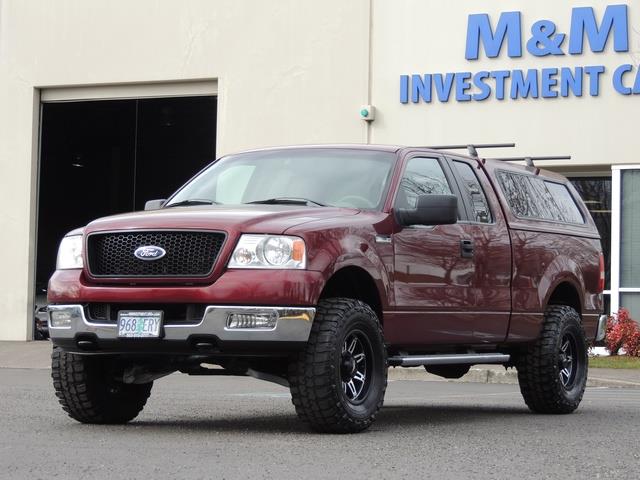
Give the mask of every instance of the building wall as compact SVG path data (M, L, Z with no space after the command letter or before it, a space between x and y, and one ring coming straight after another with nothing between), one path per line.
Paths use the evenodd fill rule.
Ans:
M42 88L104 84L166 82L199 79L218 79L219 102L217 154L221 154L249 147L300 142L365 142L367 128L358 117L359 106L367 101L369 4L368 0L311 0L245 1L229 0L177 2L173 1L81 0L42 1L4 0L0 1L0 215L0 261L4 275L0 276L0 340L21 340L29 338L34 240L36 157L38 91Z
M0 0L0 223L0 263L5 274L0 277L0 340L30 338L36 208L38 117L40 91L64 87L207 80L216 81L219 97L217 153L222 154L249 147L294 143L359 142L426 144L481 142L517 142L516 154L573 154L572 168L609 171L611 163L639 163L640 137L637 133L637 118L640 96L621 96L610 87L610 72L621 63L640 63L640 8L632 1L615 0L629 6L630 53L613 53L610 41L604 53L535 57L524 51L522 58L509 58L504 52L496 59L464 60L467 20L470 13L488 13L495 24L502 9L521 10L524 40L532 23L545 17L554 21L560 31L568 32L573 1L499 2L484 0L331 0L217 1L121 0ZM399 100L399 77L403 74L575 66L603 64L607 69L599 97L518 100L403 104ZM369 125L358 118L359 105L369 103L377 106L377 119ZM599 19L608 2L593 0L592 4Z
M636 2L594 0L586 2L548 0L503 2L470 0L395 1L375 0L373 30L373 100L379 111L372 134L372 140L379 143L394 142L425 145L460 143L516 142L517 149L487 152L499 155L573 155L572 165L584 165L639 162L640 141L637 124L640 95L624 96L616 92L611 85L613 70L621 64L634 64L636 70L625 79L631 86L640 61L640 5ZM484 101L417 103L402 104L399 100L399 78L401 74L419 74L443 72L471 72L519 69L586 66L604 65L606 70L601 79L600 95L596 98L585 95L581 97L496 100L495 95ZM628 4L630 52L614 53L612 37L602 53L591 52L586 41L583 55L551 55L538 57L530 54L526 48L531 25L538 20L547 19L555 22L558 32L568 34L560 48L566 53L570 28L572 7L592 5L599 22L608 4ZM498 58L487 58L482 49L479 60L465 60L465 52L468 15L474 13L488 13L495 29L501 11L521 11L522 33L522 58L508 58L505 44Z

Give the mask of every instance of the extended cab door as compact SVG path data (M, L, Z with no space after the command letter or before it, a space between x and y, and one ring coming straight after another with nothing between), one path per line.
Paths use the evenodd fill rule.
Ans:
M385 335L390 342L399 345L453 344L470 343L473 338L474 319L464 311L466 306L475 302L472 287L474 272L474 260L462 255L461 242L469 237L461 223L431 226L415 225L402 228L392 235L394 259L393 289L395 301L394 321L385 323ZM461 197L445 158L426 154L415 154L407 159L393 204L393 210L415 207L418 195L441 194L454 194Z
M505 223L493 194L483 196L485 202L483 213L478 190L483 194L487 187L491 188L484 177L480 180L472 168L470 177L465 169L469 164L459 165L443 157L414 152L406 161L399 186L394 200L393 209L414 207L418 195L439 194L455 194L458 198L459 221L454 225L416 226L404 227L393 234L394 265L393 286L395 309L393 321L385 325L385 335L392 344L409 346L444 344L465 344L504 341L509 320L511 257L509 238Z
M512 259L510 235L501 208L485 173L477 160L450 158L449 162L459 188L467 213L466 218L459 222L467 238L471 243L474 272L471 282L473 292L472 303L467 306L469 310L475 312L473 316L474 343L498 343L504 341L506 337L511 313L511 271Z

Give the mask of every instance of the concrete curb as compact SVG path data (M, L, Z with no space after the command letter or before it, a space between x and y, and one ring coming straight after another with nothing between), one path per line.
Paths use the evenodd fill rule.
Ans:
M459 379L445 379L441 377L427 373L423 367L412 367L408 368L389 368L389 380L403 380L436 381L466 382L479 383L510 384L518 384L517 373L514 369L505 370L501 366L499 370L496 366L492 368L472 367L468 373Z
M481 383L504 384L518 384L517 372L513 367L507 370L493 366L494 367L472 367L468 373L459 379L451 380L427 373L423 367L397 368L389 368L389 381L405 380L422 381L440 381ZM587 386L592 387L635 388L640 388L640 382L608 378L604 378L598 375L597 369L593 369L596 371L590 371Z

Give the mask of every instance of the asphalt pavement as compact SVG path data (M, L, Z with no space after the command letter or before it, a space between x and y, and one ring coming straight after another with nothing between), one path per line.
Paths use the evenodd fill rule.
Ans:
M0 341L0 368L42 368L46 369L50 368L51 358L51 343L47 341L23 342ZM599 386L629 388L640 388L640 369L590 369L588 377L588 386ZM507 370L499 365L474 365L468 374L455 382L463 382L517 384L517 372L512 368ZM423 367L414 367L410 368L389 368L389 378L395 380L449 381L435 375L427 374Z
M312 433L297 420L287 388L249 378L219 377L192 377L176 374L157 381L145 410L137 419L125 426L82 425L67 417L56 402L47 369L0 369L0 479L44 478L99 479L137 478L312 479L319 478L344 479L531 479L638 478L640 467L640 389L588 387L582 406L573 414L558 416L535 415L528 412L516 385L395 380L389 383L385 404L371 430L355 435L324 435Z

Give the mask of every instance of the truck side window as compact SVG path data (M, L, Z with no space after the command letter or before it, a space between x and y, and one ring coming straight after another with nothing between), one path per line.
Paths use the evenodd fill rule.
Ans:
M565 185L547 181L533 176L510 172L499 172L497 176L502 190L513 213L518 217L578 224L584 224L584 219L573 198Z
M463 183L462 189L466 192L471 203L473 215L473 221L481 223L492 223L491 213L486 196L472 167L466 163L454 160L453 164Z
M414 157L408 161L398 192L395 203L395 208L414 208L416 204L418 196L432 194L452 194L452 191L441 166L438 160L434 158L418 157Z
M566 221L573 223L584 223L584 219L574 199L565 185L551 182L545 181L545 185L548 190L555 201L557 206L561 213L561 217Z

